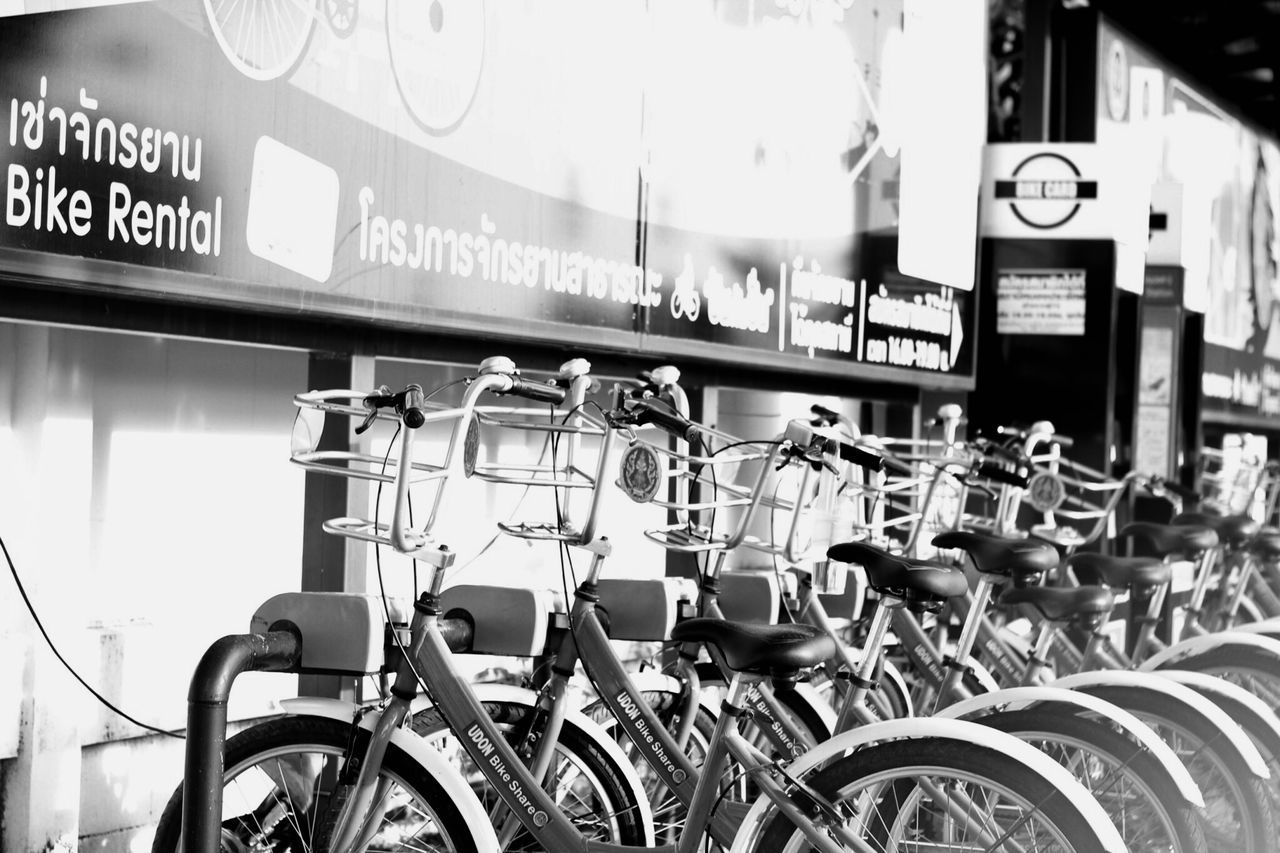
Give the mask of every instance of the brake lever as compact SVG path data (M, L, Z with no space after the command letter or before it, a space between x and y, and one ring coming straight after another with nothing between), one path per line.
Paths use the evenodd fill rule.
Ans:
M355 435L361 435L371 427L376 418L380 407L395 405L395 399L391 392L390 387L384 384L378 387L375 392L364 397L362 403L369 411L362 423L355 428Z

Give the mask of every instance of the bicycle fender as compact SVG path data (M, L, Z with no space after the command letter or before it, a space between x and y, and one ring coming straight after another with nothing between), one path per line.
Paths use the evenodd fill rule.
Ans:
M1255 775L1265 780L1271 775L1260 753L1248 735L1218 706L1194 690L1158 673L1118 670L1101 670L1066 676L1055 681L1052 685L1087 692L1092 688L1105 687L1129 687L1155 691L1172 704L1181 706L1207 719L1223 733L1224 741L1242 763Z
M907 717L915 717L915 710L912 704L911 692L906 681L899 668L886 658L883 662L883 673L882 677L893 682L896 689L907 705Z
M1280 616L1240 626L1236 626L1229 629L1234 633L1244 633L1269 637L1275 639L1280 639Z
M975 679L981 688L988 693L1001 689L988 668L976 660L970 659L968 664Z
M607 755L620 772L635 803L640 804L639 815L647 845L654 846L656 837L650 800L631 762L614 739L608 736L600 726L577 709L567 709L564 724L575 728L592 741L596 748ZM531 707L538 703L538 692L521 686L497 683L479 683L470 686L480 702L503 702ZM425 697L419 696L412 705L413 713L432 707L432 703Z
M1117 829L1102 807L1066 769L1040 751L1008 734L972 722L934 717L916 717L908 719L887 721L859 727L840 734L798 757L787 766L788 773L799 778L829 760L868 745L896 740L915 739L937 739L970 745L976 744L1002 752L1044 778L1069 799L1073 806L1083 814L1097 831L1107 850L1125 853L1126 847ZM752 806L733 842L730 853L746 853L760 829L772 802L762 794Z
M472 832L478 850L498 853L500 847L489 817L470 787L454 767L436 750L408 730L398 729L392 734L392 742L414 760L422 765L446 792L462 814ZM353 720L358 706L343 700L307 697L282 700L280 704L287 715L324 717L348 724ZM376 709L363 716L360 723L362 729L372 731L379 715Z
M1083 711L1118 726L1127 737L1138 744L1158 761L1173 780L1182 796L1191 804L1202 809L1205 805L1199 788L1185 766L1169 746L1157 733L1131 713L1112 703L1091 694L1054 687L1028 686L1007 689L974 697L952 705L939 712L937 716L958 719L964 719L994 711L1009 710L1022 710L1032 706L1049 705L1066 706L1066 710L1072 713Z
M1234 630L1194 637L1181 641L1147 659L1137 668L1141 671L1150 671L1171 668L1187 668L1178 665L1194 655L1226 647L1252 647L1264 649L1280 660L1280 640L1256 633L1244 633Z
M1190 687L1211 699L1222 697L1238 702L1252 718L1254 723L1267 729L1276 737L1280 739L1280 719L1269 705L1260 698L1239 685L1210 674L1184 670L1160 670L1160 675Z

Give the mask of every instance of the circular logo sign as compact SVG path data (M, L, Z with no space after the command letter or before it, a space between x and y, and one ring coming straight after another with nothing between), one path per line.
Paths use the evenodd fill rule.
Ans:
M1035 509L1042 512L1050 512L1062 505L1066 497L1065 485L1060 477L1049 472L1041 471L1033 475L1029 480L1026 492L1026 500Z
M676 769L672 771L672 780L677 784L683 783L687 777L687 774L682 769Z
M634 502L645 503L651 501L657 492L661 479L661 466L657 452L646 444L636 443L628 447L621 458L619 486Z
M1084 179L1072 160L1056 152L1041 152L1027 157L1014 169L1011 180L998 180L995 187L997 199L1009 201L1012 213L1027 227L1042 230L1054 229L1066 224L1079 212L1082 200L1095 200L1098 196L1098 182Z
M469 478L474 474L478 458L480 431L478 418L473 415L468 426L464 442L463 468L465 476Z

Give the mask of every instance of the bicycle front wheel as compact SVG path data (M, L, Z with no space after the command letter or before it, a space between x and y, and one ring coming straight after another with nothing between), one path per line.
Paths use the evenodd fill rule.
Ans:
M860 838L874 853L905 853L922 850L980 850L998 853L1033 851L1040 853L1102 853L1108 848L1085 814L1050 782L1002 752L976 744L914 739L882 743L853 752L807 778L805 782L830 802L845 817L841 829ZM800 853L811 849L809 842L784 815L770 817L752 848L759 853Z
M255 726L226 741L221 850L225 853L265 850L308 852L329 849L330 839L324 837L339 805L337 778L345 758L351 734L350 725L324 717L288 716ZM419 764L392 743L388 749L379 781L381 823L372 830L366 851L431 851L435 853L476 853L477 849L469 825L441 785ZM159 821L152 849L153 853L175 853L179 848L183 786L179 786L168 802ZM357 738L357 749L368 743L367 731Z

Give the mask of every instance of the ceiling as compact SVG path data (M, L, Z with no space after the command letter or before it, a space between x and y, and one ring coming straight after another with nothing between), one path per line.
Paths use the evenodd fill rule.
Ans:
M1236 107L1240 115L1280 138L1280 0L1095 0L1090 4L1189 73L1191 80Z

